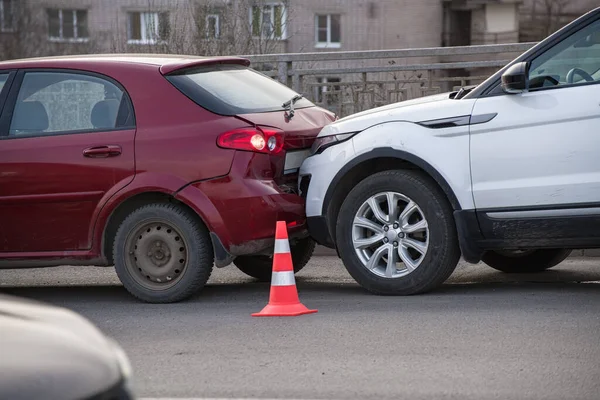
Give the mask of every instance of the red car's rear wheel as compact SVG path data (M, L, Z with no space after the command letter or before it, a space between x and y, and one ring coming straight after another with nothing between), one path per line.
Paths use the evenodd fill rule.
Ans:
M207 229L192 215L182 208L169 204L152 204L138 209L129 215L120 226L114 241L115 269L122 283L131 294L144 301L154 303L176 302L187 298L201 289L209 278L213 265L213 254Z

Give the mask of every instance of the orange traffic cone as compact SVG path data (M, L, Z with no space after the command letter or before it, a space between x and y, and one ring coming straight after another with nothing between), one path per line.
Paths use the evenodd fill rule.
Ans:
M269 303L258 313L251 314L254 316L297 316L307 314L316 313L318 310L311 310L300 303L295 282L294 271L285 221L278 221L276 227L276 234L272 276Z

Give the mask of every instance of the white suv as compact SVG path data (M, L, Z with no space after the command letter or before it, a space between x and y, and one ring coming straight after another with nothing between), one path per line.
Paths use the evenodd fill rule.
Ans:
M306 199L309 230L317 242L337 250L350 274L366 289L379 294L413 294L427 291L444 282L454 270L461 255L470 263L483 261L492 267L505 272L536 272L555 266L567 257L573 248L600 247L600 64L600 8L588 13L533 47L477 87L393 104L343 118L323 128L300 171L299 189Z

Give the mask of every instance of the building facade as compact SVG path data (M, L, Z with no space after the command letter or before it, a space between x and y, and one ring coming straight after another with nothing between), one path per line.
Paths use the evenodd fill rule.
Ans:
M597 7L600 7L600 0L523 0L519 13L520 17L520 41L526 42L539 41L585 13Z
M540 40L583 13L600 5L600 0L0 0L0 59L20 57L81 53L140 52L156 52L202 54L250 54L334 51L350 51L487 44Z
M289 52L348 51L516 42L519 37L518 0L0 0L0 40L3 44L0 55L2 59L56 54L130 52L156 52L202 54L255 54Z
M493 0L489 1L475 0L444 0L444 25L443 46L483 45L487 44L514 43L518 41L519 24L518 11L522 0Z

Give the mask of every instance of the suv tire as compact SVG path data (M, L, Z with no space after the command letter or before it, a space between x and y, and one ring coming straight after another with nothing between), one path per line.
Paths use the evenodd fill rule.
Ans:
M507 273L531 273L542 272L559 264L563 261L570 255L572 250L568 249L540 249L523 252L523 253L507 251L488 251L482 256L482 261L489 266L497 270Z
M336 229L336 242L346 268L352 277L365 289L378 295L410 295L426 292L442 284L452 273L456 267L460 256L457 234L451 207L444 193L426 174L415 171L396 170L377 173L366 178L356 185L343 202L339 214ZM356 250L354 244L355 232L366 232L364 226L355 226L355 218L364 215L357 223L363 224L370 213L360 214L363 209L372 208L369 202L378 196L385 196L383 202L395 204L399 218L389 221L389 211L391 207L387 205L388 223L399 221L399 226L382 224L385 230L360 240L370 240L377 235L390 235L390 238L385 237L371 248ZM403 228L400 223L411 230L417 225L409 225L410 218L420 218L426 222L428 232L419 234L427 237L427 246L424 254L420 252L420 261L410 272L405 263L400 264L405 274L397 270L398 264L389 264L382 258L376 262L377 266L369 270L365 261L371 249L386 247L398 261L402 254L414 255L416 250L409 251L408 241L414 245L415 241L415 233L400 232ZM417 206L413 213L408 212L408 217L402 217L413 204ZM394 229L393 234L403 238L393 242L389 232ZM379 267L382 261L386 265L385 269ZM392 277L388 277L388 267L391 272ZM403 196L401 201L397 201L398 196ZM376 254L377 250L373 250L372 257ZM392 201L387 193L392 193ZM404 218L409 218L404 225ZM377 220L374 212L373 219Z

